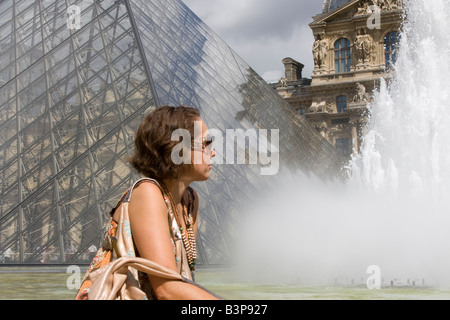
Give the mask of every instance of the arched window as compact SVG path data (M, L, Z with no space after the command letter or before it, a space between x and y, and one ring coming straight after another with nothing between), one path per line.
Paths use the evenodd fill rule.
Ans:
M336 100L337 110L338 113L342 113L346 112L347 104L347 97L345 96L338 96Z
M348 39L342 38L335 42L335 69L336 73L350 72L351 61L351 57L350 42Z
M399 35L397 31L392 31L387 34L384 39L385 60L385 64L386 68L391 68L396 62L397 48L399 39Z

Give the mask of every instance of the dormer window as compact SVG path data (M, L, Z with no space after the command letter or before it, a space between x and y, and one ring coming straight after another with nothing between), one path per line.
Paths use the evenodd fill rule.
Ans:
M342 38L335 42L335 72L338 73L350 72L351 60L351 55L350 42L348 39Z

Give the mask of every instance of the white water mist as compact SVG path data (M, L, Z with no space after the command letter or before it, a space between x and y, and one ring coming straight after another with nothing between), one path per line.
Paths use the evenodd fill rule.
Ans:
M280 174L278 183L274 184L269 194L263 194L246 208L236 248L237 265L247 272L249 279L296 282L302 284L331 284L340 279L353 279L363 282L369 275L365 272L370 265L379 265L384 282L395 279L424 279L429 285L450 287L450 101L449 68L450 42L450 0L405 0L406 20L403 29L394 78L387 85L383 80L370 109L370 119L361 153L354 157L349 166L351 174L348 183L324 183L302 175Z

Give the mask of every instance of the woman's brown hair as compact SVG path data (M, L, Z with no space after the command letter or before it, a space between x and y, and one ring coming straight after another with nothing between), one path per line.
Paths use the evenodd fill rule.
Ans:
M189 165L185 164L176 165L171 159L172 150L180 141L172 141L172 133L178 129L185 129L189 131L192 137L194 136L194 122L199 120L200 116L199 110L189 107L182 106L176 107L168 106L159 107L153 111L143 120L136 133L135 138L135 148L133 156L128 161L135 170L147 177L158 180L179 178Z

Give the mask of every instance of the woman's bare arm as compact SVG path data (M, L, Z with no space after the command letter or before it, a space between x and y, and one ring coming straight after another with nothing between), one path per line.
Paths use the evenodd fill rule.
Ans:
M172 270L177 271L170 234L167 209L166 205L162 197L160 189L156 185L149 183L144 183L134 190L131 199L129 206L129 214L133 237L140 256L152 261ZM193 285L180 281L166 280L158 277L148 276L156 296L159 300L193 300L198 299L203 300L212 299L216 299L213 295Z

